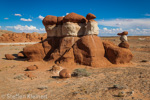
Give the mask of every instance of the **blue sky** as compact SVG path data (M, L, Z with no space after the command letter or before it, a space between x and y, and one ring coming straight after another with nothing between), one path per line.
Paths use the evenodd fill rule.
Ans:
M117 34L119 32L126 31L124 30L129 31L129 35L150 35L150 0L0 0L0 5L1 3L0 10L0 29L11 30L11 31L20 32L38 32L42 33L45 32L44 26L43 26L42 22L42 18L46 16L47 15L64 16L68 13L74 12L81 15L86 16L87 13L91 13L95 14L97 18L94 20L98 21L99 26L100 30L100 36L113 36Z

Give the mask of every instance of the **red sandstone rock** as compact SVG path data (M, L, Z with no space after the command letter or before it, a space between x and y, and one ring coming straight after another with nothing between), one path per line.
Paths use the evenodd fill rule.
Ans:
M16 58L11 54L5 54L6 59L9 60L14 60Z
M37 65L30 65L32 66L28 66L26 70L29 71L33 71L39 68L38 67Z
M57 24L57 17L55 16L48 15L42 20L44 21L42 21L44 26L49 25Z
M16 55L20 58L24 58L25 57L23 51L20 52Z
M63 23L69 22L80 23L85 23L86 22L86 18L84 16L80 15L77 14L72 12L73 13L71 13L67 15L63 18Z
M118 46L123 48L127 48L128 50L129 46L129 43L125 41L121 42Z
M91 20L91 19L95 19L96 17L94 14L90 13L88 13L86 17L86 19Z
M128 33L129 32L125 31L121 33L116 34L119 35L128 35Z
M53 58L54 59L56 63L64 63L65 62L70 63L74 63L74 56L72 47L74 44L79 38L77 37L63 37L65 38L60 38L59 47L60 48L54 49L56 50L52 53L51 58Z
M63 24L63 18L65 17L57 17L57 24Z
M64 69L60 71L59 74L60 78L71 78L71 73L66 69Z
M108 41L103 41L104 49L105 47L105 53L106 51L105 55L110 62L114 64L121 64L128 63L132 60L133 56L133 55L129 49L121 48L113 44L112 42Z
M101 67L111 64L104 56L105 55L105 51L101 40L98 36L92 35L89 35L81 37L74 46L73 48L74 50L75 61L78 63L85 65L96 67Z
M25 55L28 59L30 61L38 61L43 60L43 59L45 56L44 50L42 44L43 43L36 43L38 44L31 45L24 48L23 51Z

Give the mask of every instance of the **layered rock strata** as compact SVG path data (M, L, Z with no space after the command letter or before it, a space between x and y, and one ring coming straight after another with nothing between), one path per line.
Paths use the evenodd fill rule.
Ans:
M61 63L71 63L69 64L75 63L96 67L100 67L107 66L112 64L125 63L129 63L131 60L133 56L130 50L128 49L121 48L117 46L115 46L110 42L102 42L100 38L100 37L97 36L99 32L98 24L97 23L94 19L96 18L96 16L90 13L85 17L74 13L70 13L64 17L59 17L47 15L43 20L43 25L44 25L47 32L47 39L37 44L29 46L24 48L23 53L27 56L29 61L38 61L42 60L51 61L55 62L56 64Z

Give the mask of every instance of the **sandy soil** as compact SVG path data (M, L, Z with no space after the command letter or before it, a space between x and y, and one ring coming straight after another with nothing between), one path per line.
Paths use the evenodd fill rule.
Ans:
M113 65L106 68L92 68L88 66L78 65L61 66L70 70L73 68L84 68L92 74L88 77L73 78L65 79L53 78L52 75L54 74L49 71L54 64L50 62L44 62L46 61L38 62L29 62L24 59L6 60L4 56L6 54L13 54L16 56L17 53L23 49L26 45L20 45L0 46L0 100L13 100L11 99L18 100L58 100L150 100L150 43L150 37L129 37L130 48L134 54L134 58L130 64L122 65ZM120 44L119 37L104 37L101 39L108 39L116 44ZM30 65L36 65L40 67L34 71L24 71ZM32 77L28 77L24 74L32 75Z

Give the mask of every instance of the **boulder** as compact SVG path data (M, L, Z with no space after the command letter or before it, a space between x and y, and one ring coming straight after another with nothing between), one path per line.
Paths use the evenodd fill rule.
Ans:
M57 17L55 16L47 15L43 20L42 22L44 26L57 24Z
M64 69L59 72L59 77L62 78L71 78L71 73L66 69Z
M39 68L38 67L37 65L30 65L32 66L28 66L26 70L27 71L33 71Z
M84 16L80 15L77 14L72 12L73 13L70 13L63 18L63 23L69 22L80 23L85 23L87 20Z
M105 55L110 62L114 64L121 64L128 63L132 60L133 56L132 52L128 49L122 48L119 47L112 43L113 42L107 41L103 41L103 43L105 50Z
M63 23L63 18L65 17L57 17L57 23L58 25L62 25Z
M85 35L98 35L99 34L99 30L98 23L96 21L92 20L88 21L86 28Z
M75 59L75 62L80 64L96 67L101 67L106 66L110 64L112 64L103 56L105 55L105 51L101 40L98 36L92 35L86 35L88 36L84 36L79 39L75 44L73 47Z
M20 58L24 58L25 57L23 51L20 52L16 55Z
M83 36L85 31L85 23L75 23L71 22L67 22L63 24L62 27L62 36Z
M14 60L16 58L11 54L5 54L6 59L9 60Z
M45 53L43 48L42 43L37 43L37 44L26 46L27 47L23 48L23 52L28 59L28 61L38 61L43 60L44 56L45 58Z
M128 50L129 46L129 43L125 41L124 41L122 42L121 42L118 46L122 48L127 48Z
M95 19L96 17L94 14L90 13L88 13L86 17L87 20Z

